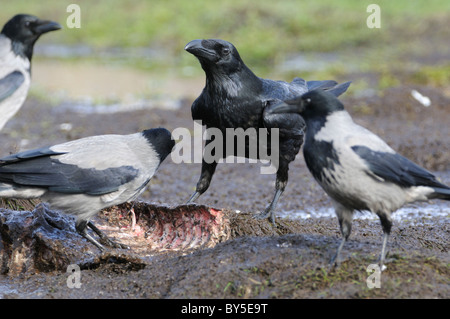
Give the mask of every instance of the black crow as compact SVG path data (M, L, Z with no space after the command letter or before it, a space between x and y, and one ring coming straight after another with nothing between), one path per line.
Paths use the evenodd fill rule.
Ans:
M379 137L368 130L354 123L349 114L345 111L342 103L332 94L322 91L315 90L307 93L300 97L268 108L267 113L274 114L293 112L299 114L305 119L307 128L304 149L304 157L308 168L316 180L332 199L336 214L338 218L343 238L332 261L332 265L338 262L340 253L351 232L352 218L355 210L368 210L378 215L380 219L384 235L380 259L380 264L382 268L386 253L386 246L392 225L391 214L404 205L416 201L426 201L432 199L450 200L450 188L437 180L431 173L404 157L398 154Z
M307 82L300 78L296 78L290 83L259 78L244 64L236 48L228 41L214 39L206 40L193 40L186 45L185 50L197 57L206 75L206 84L201 94L192 105L192 116L194 120L201 120L203 125L207 128L217 128L221 130L226 140L226 128L241 128L245 131L249 128L267 128L270 135L270 128L279 128L279 146L278 163L275 187L276 191L272 201L265 211L255 217L262 219L267 217L274 223L274 212L279 198L287 185L289 163L294 160L302 145L305 125L303 119L298 115L279 115L265 114L264 110L267 105L287 99L293 98L314 88L330 89L334 94L339 95L346 91L351 82L339 85L334 81L313 81ZM218 161L206 161L203 156L201 174L195 192L187 203L194 201L208 189ZM246 154L227 154L225 148L222 154L224 158L228 155L234 156L239 155L250 158L248 150L251 143L259 145L259 134L256 141L245 140ZM270 153L271 144L267 142L267 148ZM206 140L205 149L212 140Z
M22 152L1 158L0 163L0 197L29 198L41 198L53 208L77 216L76 231L102 250L103 246L87 232L87 226L91 227L99 236L104 244L115 247L123 247L110 240L89 221L96 213L105 208L132 200L142 193L159 166L171 151L175 143L171 138L170 132L163 128L156 128L129 135L104 135L88 137L52 146Z
M55 22L39 19L35 16L20 14L10 19L4 26L0 34L0 131L8 120L16 114L26 99L30 85L30 70L34 44L43 33L61 29L61 26Z

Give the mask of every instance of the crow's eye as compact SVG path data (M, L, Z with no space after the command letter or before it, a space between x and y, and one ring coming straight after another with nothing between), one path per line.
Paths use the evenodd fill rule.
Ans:
M230 49L228 48L223 48L222 51L223 56L224 55L228 55L230 53Z
M29 27L30 25L30 21L26 21L25 24L26 27Z
M305 102L307 103L305 104L310 104L311 103L311 99L310 98L306 98Z

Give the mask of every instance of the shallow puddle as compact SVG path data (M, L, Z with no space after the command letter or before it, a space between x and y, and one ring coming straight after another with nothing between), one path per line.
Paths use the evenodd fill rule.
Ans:
M403 207L392 214L393 222L422 222L427 219L436 217L441 218L446 218L450 217L450 205L444 202L440 203L425 204L427 203L411 204ZM286 211L277 213L279 216L294 219L323 218L336 218L333 207L323 207L321 208L313 208L307 209ZM354 219L371 220L377 220L378 218L376 215L367 211L362 212L355 212Z

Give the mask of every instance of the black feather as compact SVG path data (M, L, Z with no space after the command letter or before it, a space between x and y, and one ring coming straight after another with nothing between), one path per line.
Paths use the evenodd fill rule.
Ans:
M317 180L322 182L325 177L324 170L333 171L335 170L335 166L340 164L339 158L333 146L333 142L319 141L315 141L314 143L310 143L307 138L304 149L304 157L308 168L312 174L315 178Z
M13 185L48 189L50 191L69 194L77 194L100 195L110 193L118 190L120 186L129 182L138 176L138 170L130 166L124 166L99 170L92 168L87 169L79 167L75 165L62 163L58 159L52 158L52 155L56 155L61 153L52 152L47 148L23 153L0 159L0 182L8 183Z
M25 159L36 158L43 156L61 155L66 153L64 152L57 152L53 151L50 147L43 147L41 148L24 151L14 154L0 158L0 166L4 166L3 165L21 161Z
M448 187L439 182L433 174L404 157L396 153L377 152L372 150L365 146L353 146L351 149L367 163L371 172L385 180L394 183L403 187L420 186L425 186L441 188L446 188Z
M324 89L331 88L337 85L338 84L336 81L330 80L328 80L323 81L308 81L307 83L308 91L314 90L317 89Z
M0 102L4 100L10 96L24 83L25 79L24 75L20 72L19 71L15 71L10 73L1 79L0 80Z
M161 163L162 163L169 153L170 154L176 142L171 138L171 133L167 129L163 128L154 128L152 129L144 130L142 133L143 135L151 146L157 153Z

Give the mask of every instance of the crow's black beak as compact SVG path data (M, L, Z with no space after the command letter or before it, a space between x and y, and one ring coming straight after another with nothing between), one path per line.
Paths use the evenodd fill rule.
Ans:
M289 113L301 113L304 109L303 102L300 100L290 100L292 101L288 101L282 102L268 106L265 110L265 113L268 114Z
M57 30L62 29L62 27L59 23L47 20L39 20L35 22L35 26L33 28L34 32L38 34L41 34Z
M193 40L188 43L185 47L185 50L189 52L189 53L193 53L201 48L203 48L202 43L201 45L202 40L198 39L197 40Z
M217 60L217 55L215 51L211 49L206 48L202 45L204 40L197 39L190 42L185 46L185 50L199 58L204 58L213 61Z

